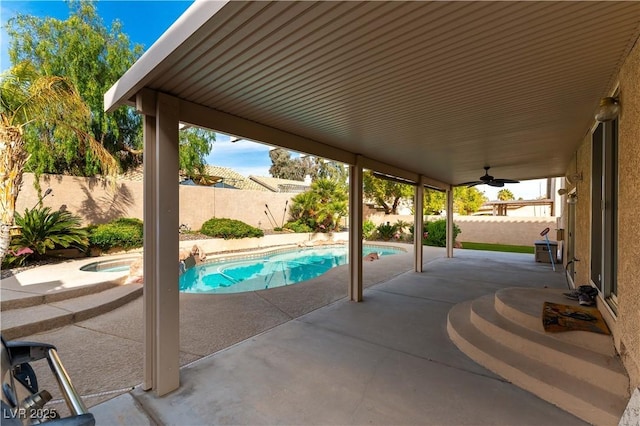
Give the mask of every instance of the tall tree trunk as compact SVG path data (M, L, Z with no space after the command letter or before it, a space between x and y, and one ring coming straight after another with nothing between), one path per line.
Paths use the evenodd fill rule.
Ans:
M391 214L396 215L398 214L397 211L401 197L395 197L393 203L391 210Z
M15 205L17 197L21 187L24 168L28 155L25 149L25 144L21 127L17 127L9 125L3 120L0 124L0 262L4 259L9 249L11 235L10 232L14 224Z
M378 198L378 203L383 207L385 214L386 215L390 214L391 210L390 208L382 198Z

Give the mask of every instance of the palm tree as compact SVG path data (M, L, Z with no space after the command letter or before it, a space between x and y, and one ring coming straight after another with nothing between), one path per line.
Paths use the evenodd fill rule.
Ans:
M118 168L116 161L100 143L87 132L90 116L89 110L70 82L61 77L44 75L39 74L30 62L22 62L0 76L0 262L4 259L9 247L14 220L16 201L21 187L25 164L30 157L26 149L25 131L31 129L37 133L39 142L55 140L57 135L74 134L102 165L103 172L110 175L115 174Z
M498 199L503 201L514 200L515 198L513 194L510 190L505 188L506 189L501 189L497 194Z

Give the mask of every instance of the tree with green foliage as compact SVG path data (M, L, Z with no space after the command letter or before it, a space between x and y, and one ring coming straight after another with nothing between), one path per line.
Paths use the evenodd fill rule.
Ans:
M476 212L487 200L483 193L474 187L469 188L464 186L454 187L454 212L463 215L467 215ZM426 188L424 192L424 215L438 215L446 209L446 195L444 192Z
M315 173L313 161L310 157L292 158L290 152L283 148L276 148L269 151L269 156L272 162L269 172L273 178L287 179L300 181L304 181L306 175Z
M499 200L505 201L510 200L515 200L515 197L513 193L508 189L505 188L500 190L497 194L498 201Z
M321 179L327 179L335 181L346 186L349 174L349 171L347 166L339 162L331 161L315 157L316 171L315 175L312 175L312 180Z
M372 171L365 171L363 174L363 191L365 198L373 200L384 209L385 214L397 214L397 209L402 199L405 198L411 199L414 194L414 190L413 186L375 177Z
M309 190L295 196L292 200L289 212L291 221L301 225L305 225L316 232L331 232L340 229L340 220L347 215L348 209L348 193L345 185L330 179L317 179L311 185Z
M480 208L487 200L486 196L475 187L458 186L454 188L454 211L462 215L468 215L472 213L477 212Z
M132 44L129 38L122 30L122 24L116 20L107 28L98 14L96 3L86 0L73 0L69 2L70 14L66 20L26 15L19 15L9 20L7 30L10 40L9 54L12 65L28 59L41 74L63 76L73 85L91 111L90 134L118 159L122 169L139 166L142 162L143 150L141 118L131 107L124 106L111 113L105 113L103 106L103 95L130 67L143 52L143 45ZM81 150L81 141L73 135L59 136L56 143L43 145L37 135L25 134L26 146L30 156L26 167L38 175L42 173L68 174L91 177L100 171L97 159L91 152ZM210 152L213 132L188 130L180 132L180 149L181 169L190 174L204 165L204 157Z
M424 193L424 199L423 210L425 215L440 215L445 208L446 200L446 193L442 191L438 191L430 188L425 188Z
M212 145L215 141L215 133L204 129L189 127L180 131L179 146L180 144L179 155L179 166L182 174L196 182L206 180L208 176L205 172L206 157L211 151Z
M49 17L44 18L27 15L19 15L9 20L7 30L10 39L9 56L13 64L28 60L43 74L64 77L73 85L91 111L90 134L110 152L115 154L124 167L141 164L141 118L129 107L122 107L112 113L105 113L103 106L103 95L144 51L141 45L132 46L128 36L122 32L122 25L117 20L107 29L97 13L95 4L88 1L70 1L70 17L64 21ZM74 175L91 176L99 172L92 154L77 156L79 141L71 134L50 145L42 146L36 138L27 136L27 148L31 156L28 166L30 170L39 173L68 173Z
M115 174L117 170L117 163L97 140L89 134L90 112L70 82L60 77L39 74L29 62L23 62L0 76L0 224L0 260L4 259L9 247L11 229L14 225L15 205L22 183L22 178L29 155L27 148L28 136L39 141L43 149L72 137L78 141L77 151L72 151L73 156L90 154L105 174Z

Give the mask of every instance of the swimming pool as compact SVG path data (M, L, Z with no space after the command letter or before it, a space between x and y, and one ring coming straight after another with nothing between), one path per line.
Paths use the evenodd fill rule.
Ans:
M190 293L236 293L266 289L294 284L320 276L332 268L347 263L347 246L331 246L329 247L303 248L276 252L256 258L206 263L189 269L180 276L180 291ZM376 252L382 257L406 252L402 249L394 247L365 245L363 249L363 255Z

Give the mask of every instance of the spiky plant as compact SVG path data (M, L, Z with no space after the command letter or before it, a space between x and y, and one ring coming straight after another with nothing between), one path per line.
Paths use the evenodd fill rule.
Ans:
M88 245L88 232L82 228L80 218L67 211L51 211L51 207L38 207L30 210L25 210L24 214L15 213L15 221L22 229L21 234L13 237L11 243L12 250L16 251L27 246L39 255L43 255L49 250L60 247L65 248L73 247L84 251Z
M54 143L58 136L73 134L87 147L101 164L105 174L115 174L117 170L117 163L100 142L94 139L87 130L90 120L90 111L69 81L61 77L44 75L39 74L30 62L22 62L0 76L0 261L5 257L11 241L10 231L14 226L15 205L20 190L25 165L29 157L25 145L24 129L30 127L41 136L40 143Z

